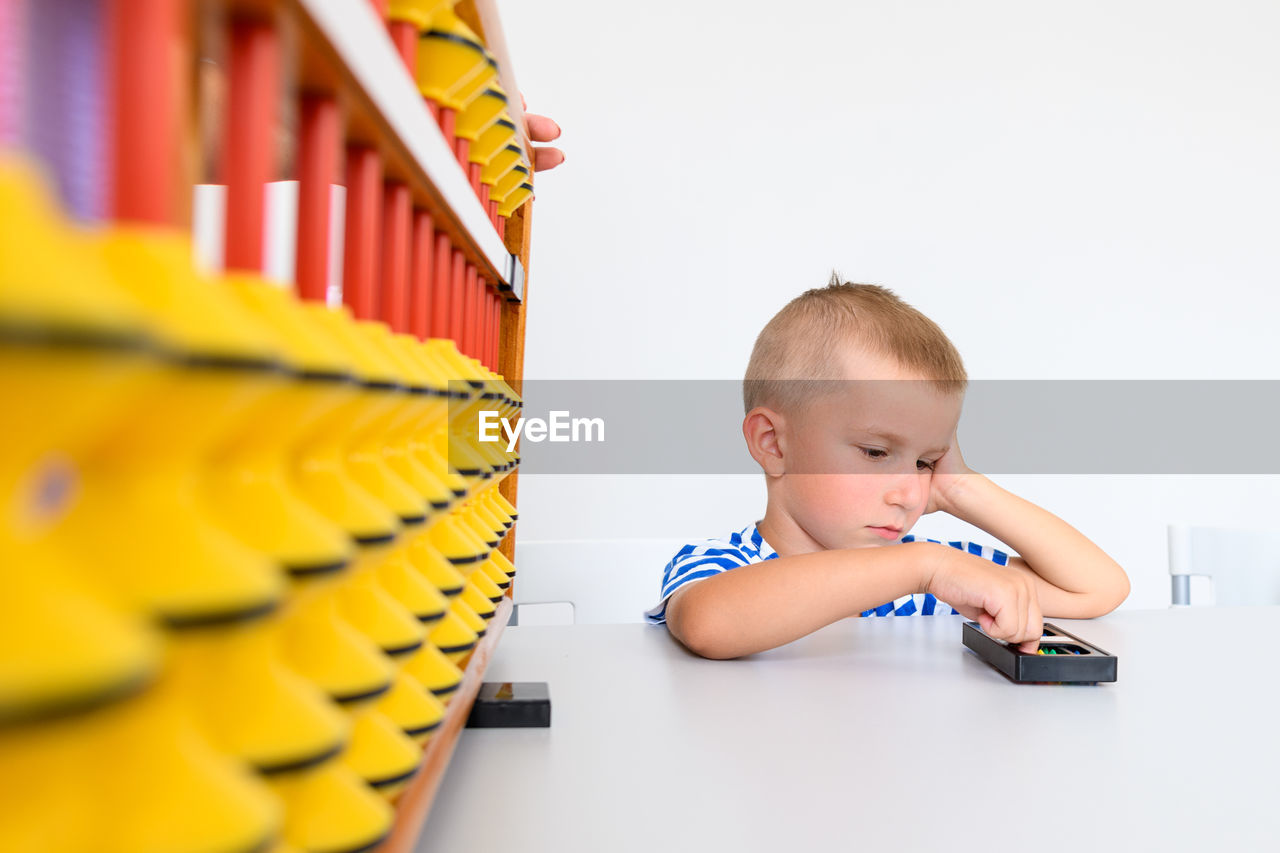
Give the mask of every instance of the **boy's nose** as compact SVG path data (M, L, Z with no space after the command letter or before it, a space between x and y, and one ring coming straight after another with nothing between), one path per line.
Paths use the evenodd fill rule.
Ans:
M909 510L919 505L923 499L927 486L927 482L922 474L915 472L908 474L894 475L885 495L886 502Z

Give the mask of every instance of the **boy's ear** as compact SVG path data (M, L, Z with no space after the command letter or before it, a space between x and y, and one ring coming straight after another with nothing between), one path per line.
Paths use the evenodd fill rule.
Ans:
M767 476L778 477L785 473L784 449L785 417L780 413L765 407L755 407L744 417L743 432L751 457L761 466Z

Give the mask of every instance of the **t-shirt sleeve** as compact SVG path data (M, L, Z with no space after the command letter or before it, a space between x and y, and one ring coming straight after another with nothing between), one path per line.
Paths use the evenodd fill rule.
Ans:
M905 543L916 541L930 542L936 544L944 544L950 547L990 561L1001 566L1007 565L1010 557L1008 553L994 547L972 542L955 540L945 542L935 539L921 538L910 534L903 537L901 541Z
M659 604L645 612L646 621L651 624L665 624L667 604L672 594L686 585L749 563L750 559L737 547L725 542L715 540L683 546L664 568Z

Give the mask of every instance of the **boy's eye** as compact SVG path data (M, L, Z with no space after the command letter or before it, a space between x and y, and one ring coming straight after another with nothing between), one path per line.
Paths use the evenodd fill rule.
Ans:
M858 447L863 454L872 459L880 459L887 458L888 454L886 450L879 448Z
M936 467L936 462L922 459L917 461L917 466L918 470L928 470L932 471Z

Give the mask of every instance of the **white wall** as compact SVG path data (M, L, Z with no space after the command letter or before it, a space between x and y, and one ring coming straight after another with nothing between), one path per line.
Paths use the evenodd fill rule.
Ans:
M569 0L499 4L517 72L532 111L553 115L563 128L567 164L537 180L526 368L528 378L731 378L741 376L755 333L788 299L839 269L847 279L885 284L938 321L959 346L973 378L1280 378L1280 251L1280 51L1280 6L1265 2L924 2L699 2L638 5ZM1120 560L1134 579L1129 607L1163 607L1169 598L1163 525L1170 520L1274 527L1280 476L1250 477L1005 477L1000 482L1064 516ZM755 478L525 478L521 478L521 539L716 535L745 525L763 513L763 485ZM917 532L950 534L958 524L928 516ZM1231 439L1228 425L1192 453ZM1273 471L1276 448L1257 448Z

